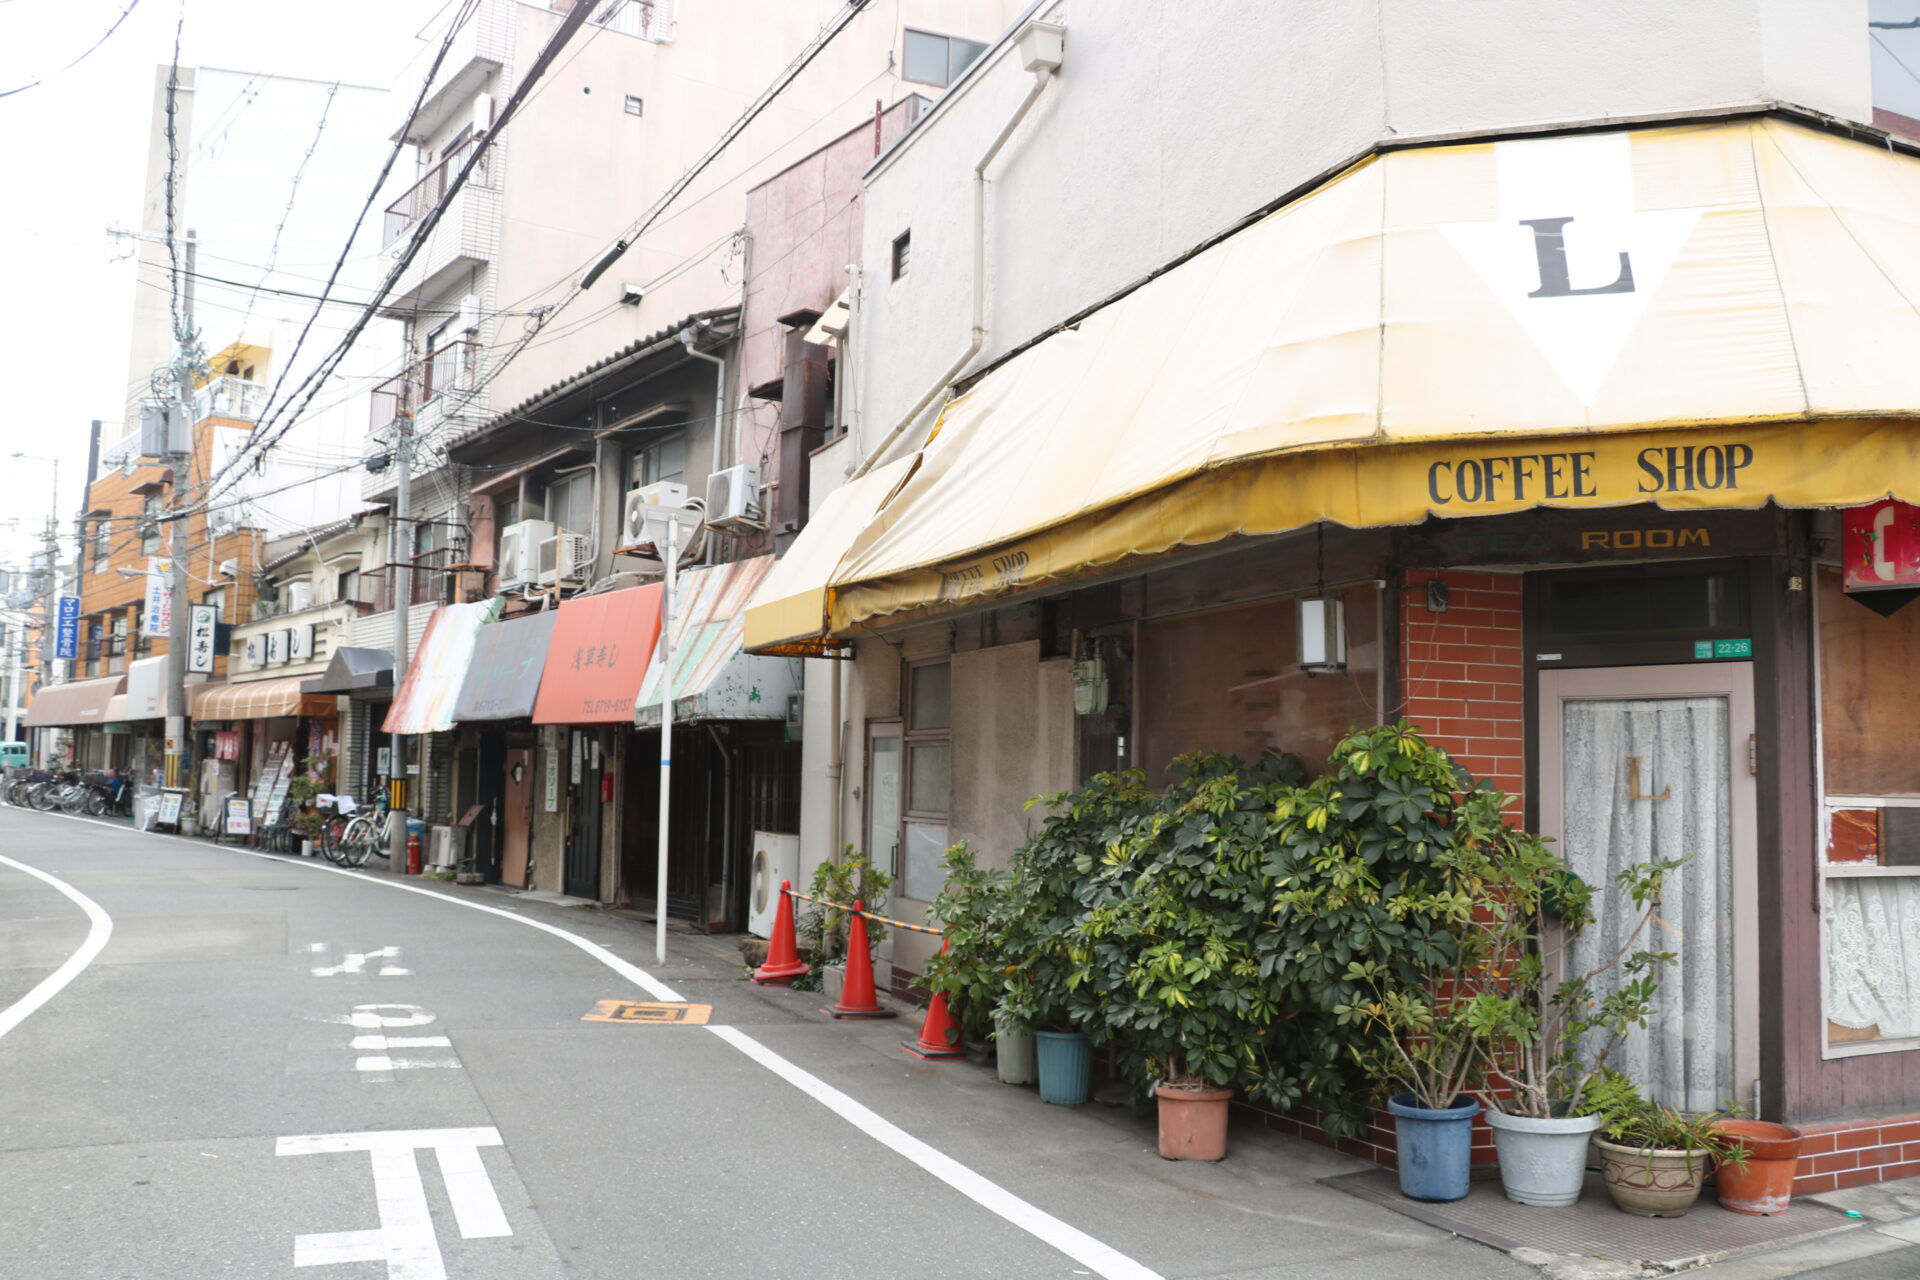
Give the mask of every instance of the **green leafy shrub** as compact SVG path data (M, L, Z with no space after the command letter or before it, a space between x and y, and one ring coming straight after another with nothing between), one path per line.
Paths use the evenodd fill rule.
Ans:
M1013 855L1006 885L1006 986L996 1012L1009 1021L1032 1030L1071 1030L1069 981L1075 968L1070 952L1071 937L1091 890L1092 873L1108 849L1147 817L1159 799L1138 771L1097 774L1072 791L1035 798L1027 807L1044 806L1055 810ZM1105 1029L1097 1021L1083 1020L1080 1027L1097 1041L1105 1040Z
M1257 940L1270 908L1272 885L1264 869L1275 828L1274 809L1279 796L1303 783L1305 775L1293 758L1269 753L1251 763L1218 754L1193 753L1174 762L1171 785L1149 805L1141 796L1139 819L1121 823L1086 882L1085 909L1067 936L1073 968L1066 982L1075 1022L1098 1026L1118 1041L1136 1086L1234 1087L1264 1098L1276 1076L1269 1064L1273 1025L1282 1012L1262 972Z
M931 905L931 915L942 928L943 948L926 965L921 979L929 991L944 994L968 1036L979 1041L990 1033L994 1010L1006 988L1008 963L1006 951L1008 872L980 868L972 848L963 843L949 847L942 862L947 873L944 886Z

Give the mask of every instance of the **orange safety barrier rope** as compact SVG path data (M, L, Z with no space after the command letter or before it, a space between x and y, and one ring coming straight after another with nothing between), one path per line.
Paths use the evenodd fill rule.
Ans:
M874 912L864 910L857 913L866 918L893 927L938 936L943 930L923 925L914 924L882 916ZM789 889L785 890L791 897L849 913L854 914L853 906L846 904L837 903Z

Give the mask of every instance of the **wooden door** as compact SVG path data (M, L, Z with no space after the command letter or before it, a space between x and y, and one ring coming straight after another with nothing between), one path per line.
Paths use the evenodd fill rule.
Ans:
M524 888L527 882L529 842L532 819L533 776L534 772L533 751L524 747L506 750L503 789L501 884Z

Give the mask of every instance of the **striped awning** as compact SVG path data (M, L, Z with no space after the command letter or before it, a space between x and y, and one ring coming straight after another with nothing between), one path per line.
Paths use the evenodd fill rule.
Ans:
M334 696L303 693L301 676L239 683L207 684L190 688L191 718L197 721L220 721L292 716L332 715L338 709Z
M751 655L741 652L747 604L775 566L774 558L768 555L681 572L677 578L670 649L675 721L685 723L709 720L784 720L788 696L797 691L792 665L786 658ZM659 728L662 666L657 645L635 706L634 722L638 728Z

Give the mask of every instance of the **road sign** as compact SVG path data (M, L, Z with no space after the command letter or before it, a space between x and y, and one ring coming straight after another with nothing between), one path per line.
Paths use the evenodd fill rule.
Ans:
M80 608L80 597L69 595L60 595L57 599L56 624L56 641L55 658L70 659L77 657L77 649Z
M188 610L189 620L187 671L197 673L211 673L214 667L217 609L210 605L191 605Z

